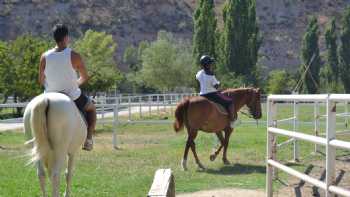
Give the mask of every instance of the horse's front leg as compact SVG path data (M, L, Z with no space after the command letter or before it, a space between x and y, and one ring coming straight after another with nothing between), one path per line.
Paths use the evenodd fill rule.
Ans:
M37 173L39 180L40 186L42 193L43 197L47 197L48 196L46 190L46 177L44 167L41 160L40 159L37 163Z
M224 129L225 133L224 145L223 156L223 161L225 165L229 165L230 163L228 159L227 158L227 151L229 143L230 136L233 130L232 128L228 127Z
M195 158L196 164L197 162L198 167L200 170L204 170L205 168L203 164L201 164L201 163L196 152L195 142L194 141L198 133L198 131L196 130L191 130L191 132L189 134L191 140L190 143L190 147L192 151Z
M220 152L223 147L224 143L224 139L221 131L216 133L215 133L220 142L220 146L215 150L214 148L214 152L210 155L210 160L213 161L215 160L217 156Z
M69 197L71 192L71 184L73 172L73 169L75 158L73 154L68 156L68 166L66 170L65 177L66 175L66 189L64 197Z

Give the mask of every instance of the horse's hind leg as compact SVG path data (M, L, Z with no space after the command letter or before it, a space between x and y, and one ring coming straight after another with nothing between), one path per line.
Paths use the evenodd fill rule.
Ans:
M187 163L188 153L190 146L190 135L188 135L188 137L185 147L184 154L181 165L182 165L183 170L185 170L186 172L187 168Z
M197 155L196 150L195 143L194 141L198 133L198 131L196 130L191 130L191 132L189 132L190 147L192 151L195 158L195 160L198 166L201 170L204 170L205 168L201 163Z
M73 172L73 168L75 159L74 155L69 155L68 158L68 166L66 170L65 177L66 175L66 189L64 197L69 197L71 192L71 183Z
M223 157L223 161L225 165L229 165L230 163L228 159L227 158L227 151L229 143L230 136L233 130L231 130L233 129L229 127L225 129L225 135L224 144Z
M52 191L52 197L59 197L60 179L60 175L61 169L65 161L65 156L63 155L56 155L56 157L54 157L51 168L51 175Z
M37 163L37 173L39 180L40 186L43 196L43 197L47 197L48 196L46 190L46 177L44 167L41 161L39 160Z
M224 138L221 131L217 133L215 133L218 138L220 142L220 146L216 149L216 152L214 148L214 152L210 155L210 160L213 161L215 160L217 156L220 152L223 147L224 142Z

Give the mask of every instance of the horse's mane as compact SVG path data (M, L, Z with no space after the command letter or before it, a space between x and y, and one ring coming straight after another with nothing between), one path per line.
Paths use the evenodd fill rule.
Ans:
M225 89L222 93L229 95L234 94L240 94L245 93L249 90L255 89L251 87L246 87L248 88L231 88Z

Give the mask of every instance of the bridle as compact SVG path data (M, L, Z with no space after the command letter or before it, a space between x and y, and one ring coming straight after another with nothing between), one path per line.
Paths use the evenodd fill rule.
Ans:
M251 118L256 120L256 123L258 127L258 119L255 119L254 116L254 114L255 116L257 112L255 111L257 110L254 102L256 102L256 99L259 99L255 97L257 96L253 95L255 96L253 100L252 98L250 102L248 105L247 104L249 112L244 111L240 111L240 113L248 117L249 118ZM254 90L250 90L250 93L253 94L254 94ZM253 106L255 107L252 107Z

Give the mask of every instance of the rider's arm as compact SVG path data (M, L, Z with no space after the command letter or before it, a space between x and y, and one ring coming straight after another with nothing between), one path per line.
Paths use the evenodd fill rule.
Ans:
M39 68L39 78L38 76L39 83L40 85L44 85L45 77L44 72L46 64L46 61L44 55L42 55L40 59Z
M213 76L213 80L212 84L216 90L217 89L218 89L220 85L220 82L215 78L217 77Z
M73 51L72 50L71 57L71 61L74 69L78 71L79 75L78 84L80 86L86 82L89 78L84 62L82 60L81 56L77 53Z
M218 89L220 85L221 84L217 84L213 86L215 87L214 88L218 90Z
M196 89L196 90L200 90L200 76L199 72L198 72L195 77L196 79L196 86L197 84Z

